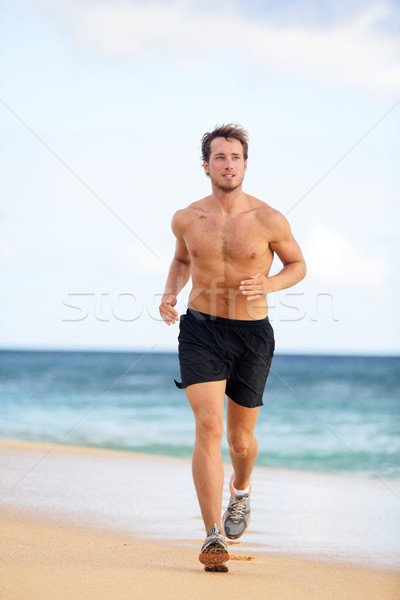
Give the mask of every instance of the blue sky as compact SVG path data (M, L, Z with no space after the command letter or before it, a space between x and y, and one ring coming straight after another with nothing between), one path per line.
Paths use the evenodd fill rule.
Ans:
M3 292L0 298L0 346L5 347L127 349L176 349L177 326L169 328L159 321L157 308L174 247L170 224L174 211L208 194L210 185L200 166L200 141L202 134L222 122L240 122L250 133L250 154L244 189L285 213L308 261L308 278L292 289L270 296L271 318L276 333L278 350L284 352L399 353L399 188L400 42L396 30L400 10L391 2L251 2L217 1L107 2L75 0L67 3L41 0L0 3L0 106L2 185L0 216L0 266ZM185 289L179 307L183 312L189 291Z

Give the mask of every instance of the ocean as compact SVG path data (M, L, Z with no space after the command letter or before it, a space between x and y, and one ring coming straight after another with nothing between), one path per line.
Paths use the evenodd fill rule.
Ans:
M0 351L0 438L66 444L190 458L194 439L194 420L184 392L176 388L173 379L180 379L177 353L39 351ZM273 361L256 430L259 446L257 465L280 468L376 478L395 479L400 477L400 357L381 357L285 355L277 354ZM222 451L225 461L229 457L227 445L224 440Z

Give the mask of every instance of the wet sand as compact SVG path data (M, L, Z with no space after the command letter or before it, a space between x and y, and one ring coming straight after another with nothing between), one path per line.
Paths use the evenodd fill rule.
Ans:
M254 515L253 534L245 541L230 546L229 573L205 573L197 558L204 534L190 475L190 461L107 451L17 442L2 442L0 446L1 467L0 542L0 596L2 600L47 599L138 598L193 599L217 595L255 599L303 599L400 600L400 573L395 561L378 559L375 564L353 548L350 560L344 560L341 554L316 555L311 561L301 553L285 553L276 547L268 549L268 535L261 530L265 523ZM315 538L315 525L307 522L307 514L302 529L306 545ZM258 469L254 480L270 482L274 470ZM287 472L274 475L296 481L307 475ZM330 494L335 492L335 478L327 475L324 486L331 481ZM165 522L173 517L172 528L176 535L171 537ZM386 490L382 497L391 503L393 494ZM314 531L307 541L307 525ZM173 490L166 485L173 476ZM311 481L321 481L320 477L311 475ZM186 500L181 506L179 499L183 494ZM154 484L149 491L149 478Z

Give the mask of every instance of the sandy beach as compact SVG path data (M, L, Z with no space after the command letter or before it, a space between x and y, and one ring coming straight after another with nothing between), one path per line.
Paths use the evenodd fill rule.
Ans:
M400 596L400 572L394 543L397 538L395 519L398 501L396 481L390 491L378 482L309 474L257 469L255 478L260 490L274 480L287 492L290 480L305 494L311 485L327 489L335 504L336 485L349 499L365 497L367 487L372 496L372 505L379 497L381 514L372 514L370 522L364 522L365 540L361 535L352 549L344 539L344 552L336 551L336 541L324 552L309 514L305 513L301 528L306 550L298 553L295 539L291 547L283 528L276 532L277 537L265 533L264 517L254 515L252 535L246 534L247 540L230 546L231 557L229 573L205 573L196 557L204 534L190 476L190 461L109 451L19 442L0 442L1 475L1 496L0 511L1 529L0 596L2 600L39 599L134 598L201 598L213 594L255 599L385 599L398 600ZM385 543L377 547L375 563L371 558L370 546L375 544L373 519L381 519L380 527ZM365 508L359 503L360 532ZM291 523L289 502L282 510ZM320 523L321 537L330 532ZM166 483L173 476L173 493ZM393 541L387 534L392 521ZM276 488L271 501L277 502ZM313 544L317 550L311 559ZM389 524L383 521L388 513Z

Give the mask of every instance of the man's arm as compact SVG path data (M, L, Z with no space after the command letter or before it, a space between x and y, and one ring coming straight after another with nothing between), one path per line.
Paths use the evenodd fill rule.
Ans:
M177 302L177 296L186 284L190 277L191 269L191 263L190 256L183 238L183 226L182 211L178 211L174 216L172 222L172 230L177 238L174 258L171 263L164 292L159 309L161 317L168 325L173 324L178 320L179 314L174 308Z
M276 253L284 266L279 273L270 277L258 273L250 277L250 279L242 281L239 288L243 294L248 296L247 300L253 300L258 299L270 293L291 287L303 279L306 274L306 265L300 248L293 236L288 222L284 216L278 213L279 217L277 221L271 230L271 233L269 245L272 251Z

